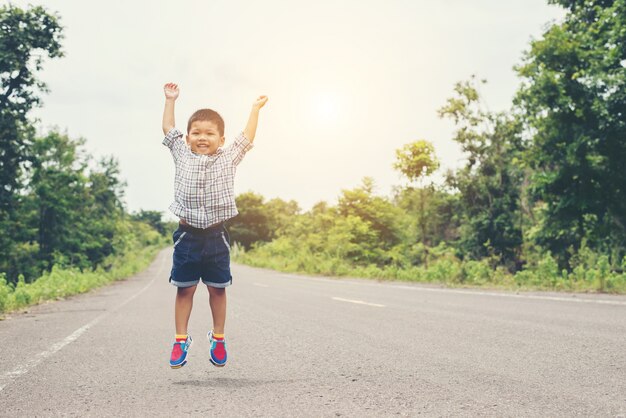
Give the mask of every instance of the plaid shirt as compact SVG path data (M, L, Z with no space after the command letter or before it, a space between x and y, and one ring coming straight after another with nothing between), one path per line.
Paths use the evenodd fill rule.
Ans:
M184 140L181 131L173 127L164 138L163 144L170 149L175 163L175 193L174 202L168 207L172 212L192 226L198 228L205 228L236 216L238 212L235 204L234 185L234 178L237 166L243 158L246 152L252 148L252 143L241 132L232 143L225 148L219 148L214 155L202 155L193 153Z

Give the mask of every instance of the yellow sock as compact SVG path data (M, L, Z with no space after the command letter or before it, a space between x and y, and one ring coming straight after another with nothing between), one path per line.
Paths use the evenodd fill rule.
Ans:
M219 339L224 339L224 334L218 334L214 333L212 334L214 338Z
M175 340L179 342L184 341L187 339L188 335L186 334L176 334L175 336Z

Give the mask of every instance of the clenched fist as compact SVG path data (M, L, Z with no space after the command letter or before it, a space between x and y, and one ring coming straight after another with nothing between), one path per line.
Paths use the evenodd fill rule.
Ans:
M258 97L253 104L253 108L259 109L263 107L266 103L268 101L268 97L264 95L262 95Z

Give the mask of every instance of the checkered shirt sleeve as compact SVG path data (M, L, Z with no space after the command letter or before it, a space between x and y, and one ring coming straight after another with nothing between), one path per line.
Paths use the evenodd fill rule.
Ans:
M242 131L229 146L227 146L225 151L229 154L232 161L235 166L239 164L245 155L249 150L253 148L253 144L245 136Z
M170 150L172 154L174 161L178 161L185 152L187 147L186 143L182 140L183 134L180 130L176 128L172 128L166 135L163 141L163 145L167 146Z

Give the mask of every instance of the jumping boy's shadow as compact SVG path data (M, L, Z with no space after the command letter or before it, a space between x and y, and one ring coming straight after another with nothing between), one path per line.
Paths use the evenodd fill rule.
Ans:
M186 380L172 383L179 385L186 386L209 387L216 387L239 388L275 384L287 384L305 380L307 379L291 379L277 380L259 379L237 378L232 378L218 377L216 378L212 378L205 380Z

